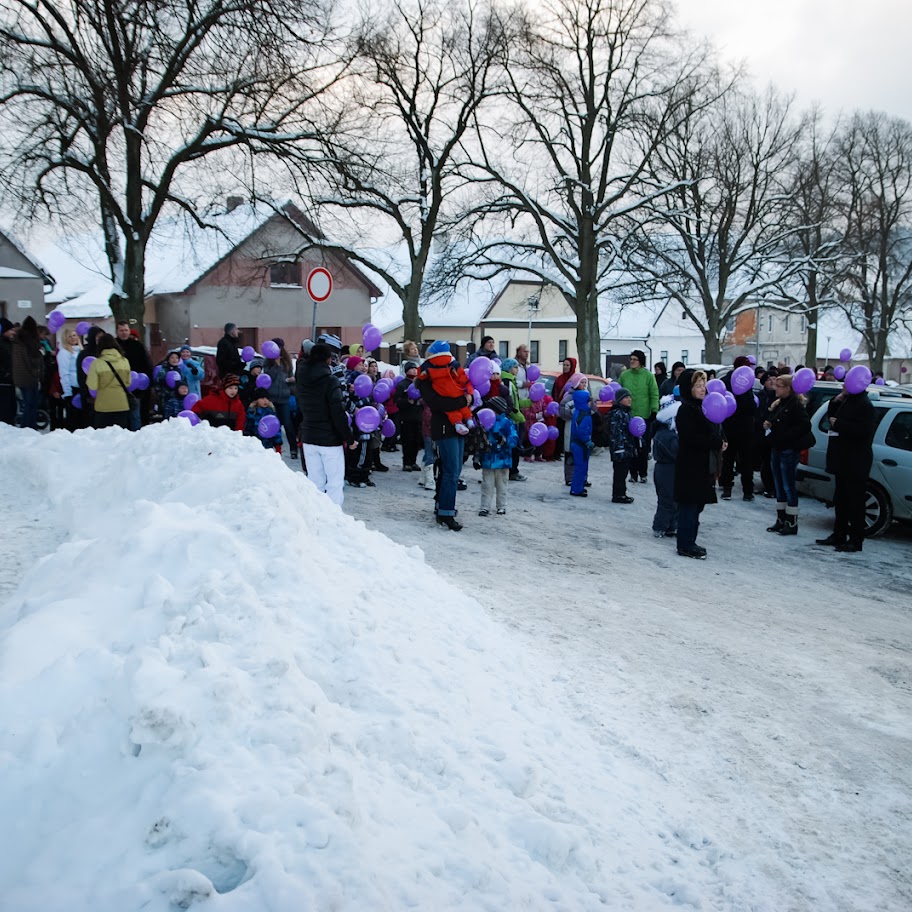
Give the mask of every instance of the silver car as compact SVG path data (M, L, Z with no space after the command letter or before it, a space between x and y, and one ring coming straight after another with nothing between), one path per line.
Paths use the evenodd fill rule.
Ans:
M894 520L912 521L912 399L894 395L882 395L879 388L869 388L868 394L874 406L876 426L873 442L873 462L866 488L866 536L881 535ZM829 427L827 409L830 397L821 402L819 398L811 420L816 443L802 457L797 473L798 492L832 504L835 486L834 478L825 469Z

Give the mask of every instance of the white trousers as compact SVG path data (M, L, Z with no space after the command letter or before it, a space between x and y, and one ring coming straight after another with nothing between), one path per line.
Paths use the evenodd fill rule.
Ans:
M343 498L345 466L344 449L342 445L330 447L320 446L304 443L303 451L308 477L318 490L327 494L334 504L341 506L343 502Z

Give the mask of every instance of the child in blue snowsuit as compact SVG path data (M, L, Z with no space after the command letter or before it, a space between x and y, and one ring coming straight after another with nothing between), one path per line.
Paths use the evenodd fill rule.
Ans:
M266 392L260 389L255 389L254 396L248 408L244 430L244 436L259 436L259 421L268 415L277 416L273 408ZM281 425L279 432L270 438L260 438L264 448L274 449L281 454L282 451Z
M589 456L592 446L591 436L592 432L592 422L590 404L590 395L588 390L582 389L573 391L572 396L574 408L570 421L571 430L570 443L570 448L573 459L573 472L570 489L570 495L583 497L588 496L585 486L588 473Z
M504 516L509 473L511 469L513 449L518 445L519 439L515 423L508 416L508 404L501 396L488 399L486 405L495 411L497 417L491 429L485 432L485 446L480 455L482 471L481 507L478 516L488 516L494 503L494 496L496 491L496 514Z
M652 526L655 537L675 537L677 529L677 504L674 498L675 465L679 446L675 423L675 419L680 402L675 401L674 396L666 396L661 399L660 407L657 416L653 441L654 473L654 482L657 495L657 506Z

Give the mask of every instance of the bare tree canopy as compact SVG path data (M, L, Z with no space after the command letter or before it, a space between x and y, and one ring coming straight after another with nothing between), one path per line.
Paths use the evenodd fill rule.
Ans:
M839 208L843 221L845 261L839 275L840 282L838 302L853 329L860 332L869 357L872 371L881 371L887 353L889 335L901 326L912 324L912 124L877 113L857 113L845 126L838 143L836 161L842 182L842 195Z
M791 118L790 103L771 89L761 96L735 87L719 97L717 102L687 117L659 143L647 169L647 179L654 188L673 188L655 197L643 211L649 216L631 231L625 253L628 267L646 293L674 300L704 335L707 361L721 361L722 338L727 324L745 304L772 295L799 269L802 260L791 255L786 242L796 229L785 220L786 182L794 164L800 128Z
M687 50L671 27L667 8L652 0L552 0L530 15L521 37L512 43L507 68L508 85L499 118L480 127L483 155L474 175L488 184L488 199L474 210L475 262L483 269L522 269L559 288L577 317L577 344L583 371L601 372L598 298L611 291L622 219L649 200L640 180L656 146L686 113L683 94L674 90L678 84L697 85L704 52Z
M271 0L93 0L0 0L0 179L28 203L63 221L73 213L97 207L115 292L110 303L116 317L143 323L145 243L165 207L180 207L196 218L200 209L193 200L193 168L205 158L241 146L249 152L273 150L315 134L313 100L334 74L314 66L314 49L325 32L325 17L317 5Z

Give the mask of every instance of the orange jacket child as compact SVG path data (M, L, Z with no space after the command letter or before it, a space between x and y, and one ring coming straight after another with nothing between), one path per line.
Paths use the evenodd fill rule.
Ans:
M473 396L474 390L465 371L451 355L448 342L441 340L433 342L428 351L428 358L419 371L419 380L429 379L435 392L445 397ZM475 425L472 411L468 404L464 408L445 413L459 435L466 435Z

